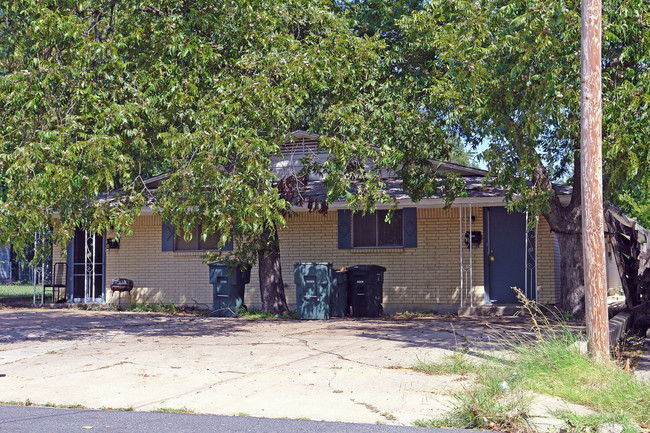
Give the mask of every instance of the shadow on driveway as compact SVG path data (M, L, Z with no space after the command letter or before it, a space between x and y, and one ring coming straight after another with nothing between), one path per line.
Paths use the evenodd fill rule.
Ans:
M440 316L409 319L388 316L379 319L369 318L349 318L309 321L290 319L258 319L203 317L186 314L173 315L157 313L145 313L36 308L16 308L0 307L0 343L14 343L30 341L59 341L92 339L115 333L145 337L203 337L207 336L226 337L249 336L263 327L284 336L305 333L322 333L334 335L347 335L358 338L399 342L403 347L434 348L452 350L499 350L515 339L532 336L530 323L517 318L475 318L448 316Z

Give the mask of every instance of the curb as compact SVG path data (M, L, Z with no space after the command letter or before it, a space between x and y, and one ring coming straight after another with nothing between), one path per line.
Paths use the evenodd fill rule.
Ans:
M609 320L609 342L611 348L615 347L619 341L630 328L632 323L632 314L628 312L619 312L616 316Z

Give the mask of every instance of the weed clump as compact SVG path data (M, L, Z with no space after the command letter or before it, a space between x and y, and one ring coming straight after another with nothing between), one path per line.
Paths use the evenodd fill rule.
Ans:
M412 368L417 371L418 371L433 375L450 374L465 375L478 372L480 367L471 361L464 351L456 351L450 355L446 356L439 362L428 362L418 359L416 363Z
M650 383L638 379L632 371L626 371L613 361L603 363L590 359L585 349L586 343L584 335L570 331L565 322L556 317L553 325L545 316L538 305L519 294L523 310L531 315L535 339L518 341L513 346L516 372L523 378L525 387L532 391L558 397L566 401L586 406L596 411L598 415L588 418L592 420L613 420L625 426L636 424L644 428L650 427ZM580 417L568 417L565 412L562 418L569 425Z
M552 414L564 421L568 431L595 433L600 425L612 423L622 425L625 433L637 432L640 427L646 429L650 427L650 383L636 378L633 373L622 368L614 362L600 362L591 360L585 350L586 342L583 334L571 330L562 317L552 314L550 319L535 302L527 299L518 291L522 313L530 317L532 323L531 336L508 340L503 343L514 356L499 360L488 358L479 364L471 362L463 352L454 353L439 363L424 363L419 360L414 369L431 374L474 374L477 384L455 395L457 402L455 409L441 419L416 422L417 426L471 428L512 431L533 430L528 421L530 404L534 392L560 398L567 402L583 405L595 411L593 415L580 415L567 411L557 411Z
M425 363L420 361L414 368L429 374L472 374L477 382L474 386L455 394L456 404L453 410L441 419L425 420L417 421L415 425L429 427L447 427L467 429L502 430L507 431L524 431L528 429L527 421L530 405L530 396L526 394L520 377L510 368L500 363L492 362L486 362L478 364L470 360L467 354L463 352L455 352L438 363Z

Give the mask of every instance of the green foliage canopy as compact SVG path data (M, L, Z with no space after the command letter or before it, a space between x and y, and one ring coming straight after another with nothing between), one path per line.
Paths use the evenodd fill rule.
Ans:
M495 183L508 191L509 199L520 193L518 205L542 213L550 213L550 181L560 181L575 175L574 184L578 186L580 173L574 170L574 159L579 155L580 133L580 2L571 0L538 1L534 0L485 0L473 1L431 0L426 9L402 20L400 29L408 37L404 49L415 71L429 77L427 83L431 105L440 107L442 96L450 133L460 135L475 147L486 141L489 146L483 155ZM607 177L607 197L616 202L620 192L641 184L646 190L650 179L648 113L650 77L650 4L641 0L603 0L603 126L604 170Z
M321 146L332 155L323 166L313 167L328 174L329 200L346 197L354 207L367 209L388 198L382 188L381 167L390 167L404 175L411 189L425 195L441 185L431 175L437 168L430 159L445 159L447 150L438 144L439 132L429 113L390 80L394 59L385 50L385 44L376 37L357 36L326 2L302 0L199 1L171 3L159 0L59 1L3 1L0 28L0 176L6 194L0 206L0 242L10 241L19 247L30 244L34 232L52 230L56 242L63 245L79 226L100 233L114 228L118 233L129 233L129 225L151 197L143 179L164 173L169 176L156 192L155 211L187 233L200 224L205 235L219 231L224 244L232 233L251 238L269 227L284 226L289 204L278 191L276 176L268 169L272 156L278 156L289 131L303 127L322 135ZM367 185L356 194L349 193L352 182L366 181Z

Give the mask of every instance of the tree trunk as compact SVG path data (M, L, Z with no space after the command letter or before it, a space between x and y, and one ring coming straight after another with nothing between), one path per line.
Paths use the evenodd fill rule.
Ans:
M580 230L576 233L564 233L554 229L557 238L561 254L560 275L560 284L561 286L559 304L559 308L564 311L569 312L576 318L584 317L585 307L584 299L585 295L582 241Z
M277 238L277 231L275 229L265 229L261 236L262 243L263 247L258 251L258 263L262 309L264 312L274 314L282 314L288 311L282 275L280 256L280 249L279 242Z
M558 307L562 310L570 313L576 318L583 318L585 311L585 302L584 269L581 230L581 174L579 157L575 157L574 165L573 188L571 199L568 205L563 205L555 194L550 200L551 210L544 215L552 231L556 235L560 251L560 299L558 299ZM541 184L548 190L552 190L552 184L543 165L539 164L533 176L534 182Z

